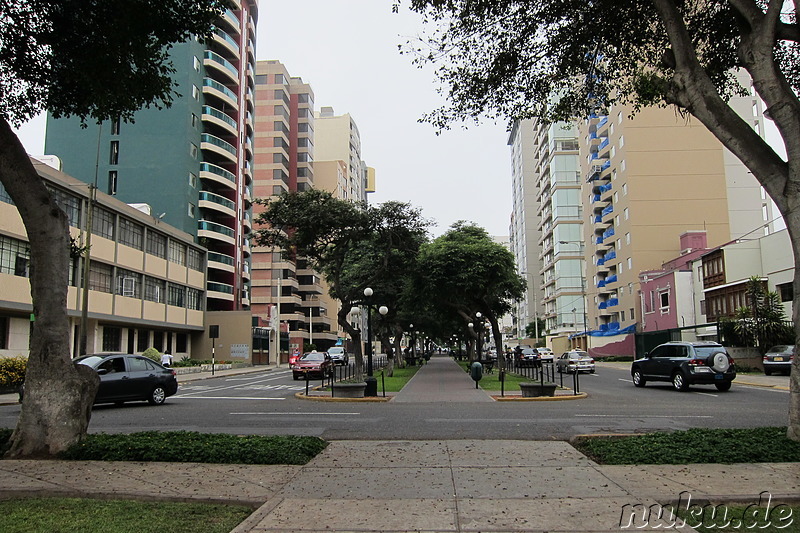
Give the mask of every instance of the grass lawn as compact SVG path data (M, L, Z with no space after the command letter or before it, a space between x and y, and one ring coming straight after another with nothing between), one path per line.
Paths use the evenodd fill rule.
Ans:
M379 391L383 389L381 383L384 380L386 392L399 392L405 385L416 373L420 367L418 366L407 366L404 368L394 368L392 377L382 377L380 372L377 374L378 386Z
M576 448L600 464L668 464L721 463L800 462L800 443L786 438L787 427L766 427L741 429L713 429L697 428L684 431L666 432L620 437L589 437L576 440L573 444Z
M32 498L28 499L13 499L0 501L0 532L31 533L228 533L252 513L250 507L194 503L172 503L66 498Z
M501 391L501 383L499 379L499 372L496 367L492 373L483 372L482 378L479 382L479 387L484 390L489 391ZM529 382L534 381L531 378L508 372L506 372L505 377L504 390L511 392L520 392L519 382ZM564 387L571 388L572 382L571 376L565 376L564 383ZM460 364L468 374L470 362L460 362ZM556 376L556 383L560 384L558 373Z

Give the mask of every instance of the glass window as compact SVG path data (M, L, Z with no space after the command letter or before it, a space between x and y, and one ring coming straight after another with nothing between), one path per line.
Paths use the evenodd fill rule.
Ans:
M186 288L180 285L169 283L168 286L168 298L167 302L169 306L170 305L180 307L184 307Z
M103 326L103 334L102 347L103 351L114 352L119 352L121 349L121 327Z
M278 84L282 84L286 83L286 79L284 75L282 74L275 74L274 81L274 83Z
M161 258L166 258L166 237L163 235L153 231L148 231L147 236L147 253L154 255Z
M187 342L188 338L187 334L183 333L176 333L176 342L175 353L187 353L187 347L188 343Z
M261 74L263 75L256 75L255 78L255 83L260 85L269 83L268 82L268 77L269 76Z
M111 120L111 135L119 135L120 133L120 122L121 122L119 118L118 118Z
M119 141L110 141L110 145L109 164L111 165L115 165L119 164Z
M197 159L198 153L198 147L194 143L190 143L190 155L193 159Z
M197 175L191 172L189 172L189 183L192 188L196 188L197 186Z
M164 303L166 296L166 285L165 281L147 276L145 279L145 300L146 300L158 303Z
M145 329L139 329L137 333L137 352L144 352L149 346L149 330Z
M196 207L193 203L188 203L188 206L187 213L190 218L195 218L195 211Z
M187 265L190 269L201 272L203 271L203 253L199 250L195 248L188 248L187 261Z
M160 352L164 351L163 350L164 340L164 331L153 331L153 347Z
M117 182L118 172L115 170L109 171L108 176L108 195L116 195L117 191Z
M0 182L0 201L14 205L14 203L4 186Z
M143 250L143 238L144 228L143 226L120 216L119 225L119 242L123 244L139 250Z
M309 94L307 93L300 93L302 94L298 94L298 102L301 103L309 103Z
M23 241L0 235L0 272L17 276L25 277L29 276L30 253L28 243Z
M200 290L189 288L187 292L187 308L191 310L202 310L202 293Z
M103 263L93 261L90 263L89 274L89 289L107 293L112 293L112 288L113 270L111 266Z
M80 215L81 199L61 189L48 187L49 190L55 201L66 214L70 225L74 227L80 227ZM0 185L0 197L4 191Z
M178 241L169 240L169 261L175 263L185 266L186 264L186 246L182 243Z
M116 285L116 294L128 297L137 298L141 298L142 275L136 272L120 268L117 268Z
M115 215L111 212L98 206L94 206L92 220L92 234L112 240L114 239L114 231Z

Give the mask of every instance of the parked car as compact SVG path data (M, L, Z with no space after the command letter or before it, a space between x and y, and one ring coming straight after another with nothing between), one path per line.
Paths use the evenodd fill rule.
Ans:
M523 367L536 367L540 366L540 362L538 353L536 349L532 348L523 348L519 354L517 362L518 366Z
M634 361L631 368L631 373L634 385L643 388L648 381L667 381L672 383L674 389L685 392L692 384L714 384L719 391L728 391L736 375L734 362L722 345L714 342L669 342L658 346L642 358Z
M294 353L289 355L288 362L290 368L292 368L300 357L301 355L299 352L298 353Z
M329 348L327 352L331 358L334 364L343 365L347 365L349 362L349 354L345 351L343 347L339 346L334 346Z
M151 404L158 405L163 404L167 397L174 395L177 391L178 387L175 370L166 368L146 357L130 354L106 354L100 353L80 357L74 360L75 364L85 365L97 371L101 380L94 402L95 404L106 403L122 404L127 401L147 401Z
M315 352L304 353L296 362L292 368L294 380L301 379L307 375L309 378L313 377L321 379L333 374L334 363L327 352Z
M553 351L549 348L543 347L539 347L541 348L536 348L537 353L539 357L539 361L543 363L552 363L554 360L554 355Z
M556 368L559 373L565 373L584 372L595 373L595 363L593 359L587 352L580 350L572 350L561 355L556 361Z
M763 357L764 375L770 375L774 372L780 372L788 375L791 370L791 365L794 358L795 350L795 345L778 345L771 348L767 351Z

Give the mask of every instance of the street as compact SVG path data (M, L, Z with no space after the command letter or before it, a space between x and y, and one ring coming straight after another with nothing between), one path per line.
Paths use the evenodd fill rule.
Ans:
M294 394L305 389L305 382L293 380L289 369L282 369L181 383L177 396L170 397L164 405L155 407L142 402L121 405L98 405L93 410L90 432L122 432L179 430L241 434L313 435L332 440L407 439L505 439L538 440L565 439L577 434L594 433L626 433L706 427L746 427L787 425L789 392L734 383L730 392L719 393L714 387L698 386L685 393L674 392L669 383L650 383L642 389L633 386L626 365L600 365L596 374L581 374L580 389L589 395L583 400L532 402L439 403L358 403L309 401L296 398ZM20 407L14 405L0 407L0 425L14 428ZM571 376L565 376L565 385L571 382Z

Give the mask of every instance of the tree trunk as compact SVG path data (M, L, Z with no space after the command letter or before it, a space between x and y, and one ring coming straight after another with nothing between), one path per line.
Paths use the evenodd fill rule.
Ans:
M349 334L353 343L355 363L354 379L358 381L363 380L363 375L364 361L362 349L361 335L361 331L351 325L347 319L351 307L348 302L342 302L342 306L337 315L338 321L343 330Z
M498 367L499 371L506 371L506 359L505 352L503 348L502 337L497 319L495 318L493 314L487 314L487 317L491 324L493 337L497 348Z
M395 324L394 329L394 339L393 350L394 364L399 368L403 368L405 363L402 352L402 342L403 330L401 326Z
M800 191L795 190L789 202L793 207L784 217L792 246L794 261L794 278L793 319L795 334L795 353L800 355L800 213L797 209L800 205ZM800 441L800 358L796 355L793 360L790 375L789 419L788 424L787 437L796 441Z
M0 119L0 180L18 208L28 235L31 256L30 279L34 321L30 341L30 350L25 380L25 393L21 411L6 458L51 457L80 441L87 432L93 402L99 383L99 376L87 366L72 364L69 347L69 323L66 307L69 262L70 240L67 217L55 203L15 134L5 120Z

